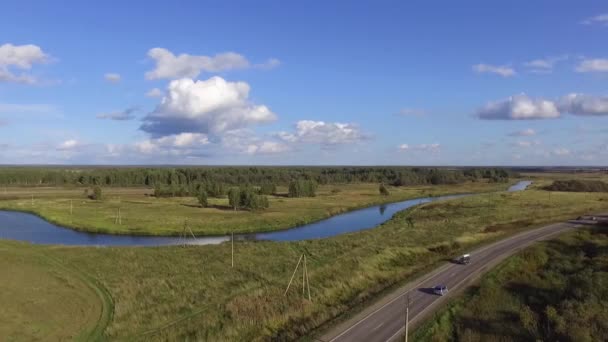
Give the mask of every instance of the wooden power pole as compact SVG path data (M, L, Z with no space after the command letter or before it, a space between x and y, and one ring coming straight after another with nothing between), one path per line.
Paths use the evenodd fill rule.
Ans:
M408 337L409 319L409 313L410 299L410 295L408 291L406 301L406 309L405 328L405 342L408 342Z

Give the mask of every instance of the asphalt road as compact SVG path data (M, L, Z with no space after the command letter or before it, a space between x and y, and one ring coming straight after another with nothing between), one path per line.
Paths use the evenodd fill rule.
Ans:
M417 324L425 317L437 310L448 298L463 290L478 277L509 256L537 241L543 240L576 227L581 223L591 223L593 222L572 221L565 223L557 223L522 233L470 252L472 261L467 265L451 263L443 266L383 298L351 319L339 325L317 340L330 342L349 341L381 342L398 340L403 336L404 332L406 301L409 293L410 302L409 315L410 329ZM432 288L439 284L448 286L449 291L448 295L440 296L433 294Z

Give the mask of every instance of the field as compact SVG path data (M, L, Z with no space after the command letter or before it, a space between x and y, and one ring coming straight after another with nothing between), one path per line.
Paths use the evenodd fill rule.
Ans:
M109 317L109 311L104 306L104 297L95 283L78 272L55 260L51 249L35 248L27 247L17 243L2 241L0 249L0 301L2 305L0 312L0 339L4 341L21 340L89 340L101 336Z
M565 234L556 239L533 246L510 258L493 271L483 277L478 287L474 287L463 296L452 301L450 305L416 332L414 340L423 341L511 341L534 340L557 341L601 341L608 337L608 287L608 227L583 229Z
M103 233L147 235L180 235L185 222L198 235L223 235L231 232L240 233L277 230L296 226L320 220L345 211L377 204L428 196L451 193L494 191L505 189L508 184L500 183L475 182L456 185L423 186L413 187L389 187L390 196L380 196L377 184L344 184L320 187L316 197L302 198L289 198L285 195L288 189L279 187L277 196L269 196L270 208L260 211L233 210L229 207L227 198L210 198L211 207L201 208L194 197L158 198L151 196L153 191L145 188L104 188L102 201L87 199L82 188L28 187L0 188L0 209L20 210L34 213L54 223L80 230ZM115 221L120 207L120 224Z
M230 268L230 244L206 246L136 248L78 248L37 246L0 240L2 260L22 252L24 264L37 262L37 254L42 253L92 279L111 295L114 316L104 332L106 339L151 340L290 340L318 333L320 329L349 313L352 309L383 292L443 262L447 258L479 245L525 229L591 212L608 210L608 194L552 193L531 190L517 193L482 194L460 199L427 204L398 214L390 221L374 229L327 239L291 243L251 242L235 242L235 268ZM301 253L307 254L312 298L312 303L301 297L302 278L299 272L290 291L285 297L285 288ZM48 309L66 315L71 308L53 306ZM13 323L24 325L28 314L15 315L24 321ZM43 295L33 292L34 298ZM73 335L81 330L74 328Z

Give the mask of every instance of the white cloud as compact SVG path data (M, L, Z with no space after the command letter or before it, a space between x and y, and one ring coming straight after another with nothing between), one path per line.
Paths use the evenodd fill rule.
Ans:
M561 98L558 103L560 110L576 115L599 116L608 115L608 96L594 96L582 94L572 93Z
M517 120L540 119L548 119L560 117L560 113L557 108L556 104L552 101L539 98L540 99L531 98L524 94L511 96L507 99L488 103L477 111L477 116L482 119L495 120Z
M145 73L146 79L171 79L187 77L190 78L195 78L202 72L219 72L237 69L249 68L250 62L242 55L232 52L221 53L211 57L210 56L182 54L176 56L169 50L162 48L153 48L148 51L148 56L155 61L156 65L154 70Z
M431 144L420 144L416 145L402 144L397 147L401 151L419 151L435 153L439 152L442 146L438 143L433 143Z
M161 97L163 96L163 92L158 88L154 88L152 89L146 93L146 96L149 97Z
M80 146L81 145L78 141L74 139L70 139L63 142L56 148L59 150L72 150Z
M582 73L591 72L608 72L608 59L584 59L576 66L575 70Z
M104 75L104 79L109 82L112 83L119 83L121 80L121 75L117 73L107 73Z
M229 130L247 127L256 124L270 122L276 120L276 116L266 105L255 105L248 100L250 88L246 82L229 82L218 76L202 81L195 81L187 78L171 81L165 94L157 108L143 119L142 130L156 136L161 136L186 132L196 132L208 134L219 134Z
M491 73L499 75L503 77L510 77L515 75L516 73L514 69L508 66L497 66L486 64L477 64L472 67L473 71L477 72L478 73Z
M296 123L295 131L293 133L283 132L276 133L275 136L287 142L294 143L306 143L319 144L325 146L329 146L359 142L370 138L362 132L357 125L350 123L334 123L321 121L301 120Z
M544 58L545 59L535 59L524 63L524 65L530 72L535 73L545 73L543 74L551 73L557 63L568 59L569 58L566 54L561 56Z
M14 69L26 70L30 70L34 64L39 64L48 62L50 60L50 56L44 52L40 47L31 44L18 46L8 43L6 44L0 45L0 82L8 82L30 84L34 84L38 82L36 78L26 73L15 74Z
M592 17L586 19L582 21L582 24L588 25L597 24L604 25L608 25L608 13L604 14L602 14Z
M238 129L226 132L222 137L221 145L225 150L243 154L255 155L258 154L278 154L293 150L292 147L288 144L282 141L265 140L258 137L251 130L245 129Z
M135 118L134 113L140 109L137 107L131 107L121 111L119 111L107 113L101 113L96 116L99 119L107 119L111 120L122 121L131 120Z
M150 139L138 142L134 144L135 148L139 153L148 154L156 154L156 153L177 155L182 154L189 154L196 150L200 149L201 147L210 143L207 135L199 133L179 133L181 134L170 135L155 139ZM112 149L117 149L114 145Z
M279 59L273 58L269 58L268 60L263 63L257 64L256 67L260 69L267 70L273 69L281 65L281 61Z
M537 140L538 141L533 141L521 140L515 142L514 145L515 146L522 148L527 148L529 147L541 145L541 142Z
M524 137L530 136L534 136L538 133L533 129L529 128L523 130L512 132L507 135L511 136Z

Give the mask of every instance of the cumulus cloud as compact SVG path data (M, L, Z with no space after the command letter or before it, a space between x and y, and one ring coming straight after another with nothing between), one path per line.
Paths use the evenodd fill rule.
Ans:
M163 92L158 88L154 88L152 89L146 93L146 96L149 97L161 97L163 96Z
M521 137L534 136L538 133L533 129L529 128L523 130L512 132L507 135L515 137Z
M74 139L70 139L63 142L57 146L57 150L61 150L63 151L67 150L71 150L75 149L80 146L81 146L80 142Z
M14 69L25 70L30 70L34 64L46 63L50 60L50 56L47 54L38 46L30 44L26 45L15 45L9 43L0 45L0 82L9 82L29 84L34 84L38 82L36 78L26 73L15 73Z
M584 59L574 68L578 72L584 73L595 72L608 72L608 59Z
M595 24L604 25L608 25L608 13L604 13L606 14L602 14L592 17L588 18L582 21L582 24L589 25Z
M148 51L148 57L154 60L156 65L154 70L145 73L145 77L150 80L156 79L195 78L202 72L219 72L237 69L249 68L250 62L243 56L237 53L231 52L222 53L212 56L181 54L177 56L167 49L161 48L153 48Z
M397 147L401 151L420 151L436 153L440 151L441 147L442 146L438 143L434 143L430 144L420 144L416 145L402 144Z
M248 100L250 88L246 82L229 82L218 76L203 80L195 81L187 78L171 81L161 102L154 111L150 113L143 119L142 130L151 134L155 137L186 132L197 132L207 134L219 134L229 130L247 127L256 124L270 122L276 120L276 116L266 105L255 105Z
M497 66L486 64L475 64L477 65L473 65L472 69L477 73L490 73L499 75L503 77L510 77L515 75L516 73L514 69L508 66Z
M259 138L251 131L247 129L236 129L238 130L227 131L222 137L222 147L227 150L251 155L258 154L274 154L286 152L292 150L292 146L284 141L276 141Z
M332 146L363 141L369 138L366 134L362 133L358 126L352 123L346 123L305 120L297 121L294 133L284 132L279 132L274 135L284 141L292 143L306 143L319 144L327 147Z
M608 96L594 96L582 94L572 93L561 98L558 102L560 110L576 115L587 116L599 116L608 115Z
M119 111L107 113L101 113L96 116L99 119L107 119L111 120L122 121L131 120L135 118L134 113L140 109L137 107L131 107L121 111Z
M119 83L121 80L121 75L117 73L107 73L104 75L104 79L109 82L112 83Z
M524 94L511 96L507 99L488 103L477 111L477 115L480 119L497 120L518 120L541 119L548 119L561 117L555 102L539 98L538 99L532 98Z
M210 143L207 135L199 133L181 133L179 134L170 135L159 138L146 140L135 143L135 148L139 153L148 154L160 153L179 154L186 154L190 153L192 149L198 149ZM117 148L116 146L112 146L113 150Z

